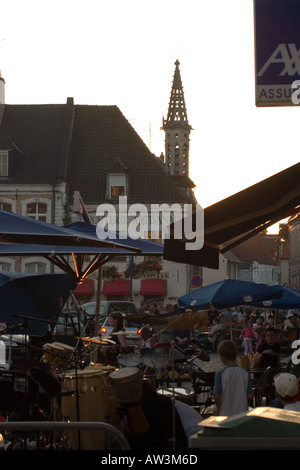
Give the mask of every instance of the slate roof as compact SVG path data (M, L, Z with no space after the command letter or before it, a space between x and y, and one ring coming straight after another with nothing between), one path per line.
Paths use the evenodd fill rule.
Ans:
M70 140L70 133L72 122L72 118L73 106L67 104L63 105L5 105L3 116L0 128L0 150L10 150L9 155L9 174L8 178L0 178L0 183L10 183L33 184L46 183L55 184L59 179L64 177L65 171L66 157Z
M160 203L190 202L175 185L164 170L159 158L153 155L121 112L117 106L90 106L76 105L75 109L72 140L69 157L68 172L69 192L70 196L74 191L79 190L86 204L100 204L106 197L106 176L108 172L115 172L122 171L127 173L129 181L128 204L135 202L144 203Z
M133 202L146 203L159 203L192 202L182 192L165 171L160 159L151 152L121 112L117 106L74 105L72 99L68 99L67 104L57 105L5 105L0 130L0 150L9 149L9 178L0 178L0 184L11 183L31 184L46 183L54 184L61 179L66 180L70 201L74 191L79 191L86 204L101 204L106 198L106 176L108 172L127 172L129 183L128 205Z

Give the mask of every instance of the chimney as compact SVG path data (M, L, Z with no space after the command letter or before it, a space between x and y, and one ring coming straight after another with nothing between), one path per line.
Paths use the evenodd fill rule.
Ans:
M0 105L3 104L5 104L5 81L1 76L1 71L0 74Z

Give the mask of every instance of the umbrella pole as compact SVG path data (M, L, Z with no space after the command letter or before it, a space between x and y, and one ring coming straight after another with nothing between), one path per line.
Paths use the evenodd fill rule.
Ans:
M175 363L174 354L175 342L173 341L171 345L171 353L172 371L173 377L172 375L173 385L173 390L171 398L172 408L172 449L175 450L176 448L176 429L175 418L176 414L175 407L175 389L174 385L175 369Z
M102 272L102 268L101 266L98 270L98 275L97 290L96 295L97 293L96 302L96 308L95 325L94 336L98 336L99 335L100 315L101 295Z

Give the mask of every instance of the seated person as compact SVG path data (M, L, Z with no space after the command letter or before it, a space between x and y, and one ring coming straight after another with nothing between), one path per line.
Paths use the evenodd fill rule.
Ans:
M282 403L284 409L300 412L299 390L299 385L297 377L295 375L288 373L280 373L274 377L275 391L276 396Z
M189 347L190 343L191 331L189 330L173 330L173 335L175 342L176 346L177 346L182 349L185 349Z
M149 431L138 434L139 433L132 434L130 433L126 435L132 449L172 449L174 444L176 449L185 449L188 445L188 438L192 435L201 430L201 425L202 417L195 409L186 404L179 402L176 398L174 401L171 397L164 395L158 395L155 390L147 381L143 380L142 395L140 403L144 416L149 426Z
M222 322L221 324L219 318L214 318L213 321L213 325L210 330L208 337L199 338L199 337L196 338L198 343L213 350L215 349L215 344L219 336L221 331L226 331L226 327Z
M147 327L143 327L141 331L139 343L139 347L141 354L149 352L154 351L155 347L156 342L157 344L158 338L157 340L157 335L153 335L152 331Z
M111 313L110 312L109 319L110 324L113 328L113 329L111 333L111 338L114 342L122 347L126 347L127 343L125 333L125 329L123 316L121 312L115 311Z
M253 361L253 368L266 368L270 366L275 368L280 366L280 359L279 361L280 353L280 345L276 341L276 336L275 331L272 327L266 330L265 339L262 343L257 349L256 353L254 354Z

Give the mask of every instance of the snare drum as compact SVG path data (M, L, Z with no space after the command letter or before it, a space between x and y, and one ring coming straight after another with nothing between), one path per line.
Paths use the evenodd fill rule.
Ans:
M54 367L58 368L64 364L65 358L65 353L64 349L60 346L56 344L52 343L47 343L43 346L44 352L44 353L42 357L42 362L46 363L52 367Z
M66 389L75 392L71 395L62 397L62 401L61 405L63 416L69 418L72 422L76 421L91 422L106 422L114 426L118 425L119 419L116 413L118 403L112 392L112 389L108 379L108 375L113 369L112 367L108 368L102 368L101 365L87 367L83 370L77 370L77 381L75 371L68 371L63 380L63 384ZM88 431L80 431L80 442L77 431L69 431L69 438L72 450L104 450L108 448L107 439L107 434L103 431ZM76 382L78 386L78 415L77 411Z
M59 347L63 349L64 353L64 365L66 366L69 364L74 348L71 346L63 343L57 342L52 343L52 344Z
M124 367L109 374L109 378L116 396L121 404L126 404L137 403L141 399L143 383L143 374L141 370L135 367Z
M157 394L159 395L163 395L169 397L174 397L175 399L183 402L192 406L194 402L194 398L195 394L193 390L186 390L185 388L175 387L176 388L170 387L166 387L168 388L161 388L157 389Z
M46 343L43 348L45 351L41 361L48 364L55 368L66 367L68 366L73 350L73 347L59 342L52 343Z

